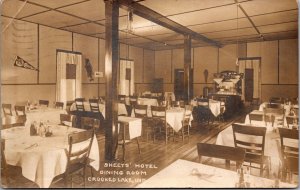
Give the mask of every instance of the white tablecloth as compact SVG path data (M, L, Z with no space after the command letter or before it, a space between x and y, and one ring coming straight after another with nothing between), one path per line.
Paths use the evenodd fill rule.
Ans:
M48 121L52 123L59 124L60 122L60 114L67 114L66 110L53 108L38 108L38 109L27 111L26 112L27 123L28 122L30 123L34 121L40 122L41 121L46 122Z
M118 114L120 115L124 114L126 115L128 114L126 108L125 104L123 103L118 103ZM99 110L102 114L105 119L105 104L99 104ZM89 102L84 102L84 107L85 111L91 111ZM70 108L70 111L76 111L76 105L77 104L73 103Z
M263 117L263 122L261 121L257 121L253 120L251 123L253 125L265 127L267 127L267 130L273 130L272 123L270 122L265 123L268 125L265 125L264 120L264 116ZM253 114L260 115L264 115L264 113L263 111L255 110L254 110L250 113ZM245 124L250 124L250 122L249 114L247 114L245 120ZM282 124L280 125L275 121L274 124L274 128L277 128L281 126L282 128ZM285 116L284 119L284 126L287 126L287 122ZM277 119L282 119L282 115L280 116L276 116L275 119L276 120Z
M119 116L118 119L118 121L123 123L128 124L129 130L128 129L129 133L129 139L133 139L137 137L140 137L141 136L142 128L142 119L138 118L129 117L123 116Z
M138 188L235 188L235 184L239 180L238 176L236 172L202 164L194 162L179 159L168 166L153 176L136 186ZM274 181L272 180L250 175L249 177L250 187L263 188L269 188L274 185ZM280 183L280 187L297 187L292 184Z
M67 163L67 156L65 150L68 150L68 141L67 134L69 133L83 131L82 129L70 128L64 126L54 125L50 127L53 131L53 135L50 137L30 136L30 126L22 127L18 127L6 129L1 131L1 138L5 139L5 154L6 160L9 165L20 166L22 169L22 175L28 179L36 183L39 187L44 188L49 187L54 177L65 172ZM99 170L99 150L96 135L94 137L90 154L90 159L95 160L90 164L97 170Z
M170 109L166 111L166 120L169 125L173 128L175 132L178 132L182 127L182 121L184 117L184 114L185 110L181 108L172 108L174 109ZM191 110L186 110L189 111Z
M209 99L209 107L213 115L216 117L221 113L221 106L225 106L224 102L216 101L218 100ZM202 104L203 103L205 102L197 102L196 100L192 99L191 101L191 105L193 106L197 106ZM224 108L225 110L225 107Z
M286 104L282 104L285 110L285 115L288 115L289 114L292 107L292 105ZM260 104L259 109L259 111L264 111L264 109L266 105L267 104L270 102L262 102L264 103ZM296 107L299 105L294 106Z

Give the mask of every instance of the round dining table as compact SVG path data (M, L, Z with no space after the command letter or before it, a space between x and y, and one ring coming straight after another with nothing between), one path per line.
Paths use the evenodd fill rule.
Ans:
M48 124L49 127L53 134L50 137L30 136L30 126L26 125L21 127L16 127L5 129L1 131L1 138L5 140L5 147L4 152L7 164L10 165L22 167L22 175L26 178L36 183L41 188L49 188L54 177L63 173L66 171L67 162L68 140L68 135L84 130L70 127L53 124L54 125ZM99 150L96 136L94 136L89 157L92 161L90 164L95 170L99 171Z

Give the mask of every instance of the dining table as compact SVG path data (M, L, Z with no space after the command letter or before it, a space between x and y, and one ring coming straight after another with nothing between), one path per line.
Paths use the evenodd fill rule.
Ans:
M281 104L283 107L285 111L285 115L289 115L292 108L294 108L298 109L298 105L288 104ZM259 111L264 111L264 109L269 102L264 102L262 103L261 103L259 107Z
M77 132L83 131L83 129L74 128L55 124L47 124L52 132L52 135L48 137L36 136L30 136L30 125L28 125L1 130L1 138L5 140L5 145L4 152L7 164L22 167L22 175L26 178L35 183L41 188L48 188L55 176L62 174L66 171L67 161L67 156L66 152L69 148L68 143L68 135ZM90 164L97 172L99 169L99 161L100 163L98 143L96 136L94 136L89 157L91 161Z
M141 118L137 118L124 116L118 116L118 122L126 125L123 125L128 127L128 131L127 129L125 134L124 132L124 140L130 140L141 136L142 130L142 120Z
M206 165L181 159L178 159L148 179L137 185L136 188L237 188L239 179L239 176L236 171L228 170L221 168L215 167L210 165ZM250 188L272 188L276 187L274 182L276 181L252 175L249 175L244 178L246 182ZM279 188L294 188L297 186L295 184L291 184L279 182Z
M26 110L26 116L27 122L31 122L30 123L34 121L40 122L41 121L45 122L49 121L52 123L60 124L60 114L67 114L67 111L63 109L47 107L37 107L37 108L29 110Z
M221 101L210 99L209 100L209 108L214 116L216 117L220 115L221 111L221 107L223 106L225 110L225 103ZM190 103L192 106L196 106L200 105L207 106L207 102L199 102L195 99L192 99Z
M192 111L190 110L178 107L171 107L166 110L166 120L168 125L176 132L178 132L182 127L182 122L185 116L186 115L190 115L189 121L189 125L191 126L191 122L193 119ZM150 119L152 117L151 108L150 106L150 110L147 110L147 115ZM135 115L133 111L131 117L135 117Z

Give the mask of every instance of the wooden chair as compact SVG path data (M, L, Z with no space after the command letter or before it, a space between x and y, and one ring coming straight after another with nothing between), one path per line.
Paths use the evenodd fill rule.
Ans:
M89 99L89 101L91 112L96 113L100 113L99 108L99 103L98 99Z
M279 131L281 144L281 157L282 169L283 179L286 180L286 176L288 173L290 181L292 177L292 173L298 175L299 166L298 162L299 156L299 149L298 144L299 138L299 134L298 130L293 129L279 128L278 127ZM287 143L288 140L292 140L295 141L295 146L292 146L291 143Z
M122 160L125 161L125 155L126 149L125 151L126 144L130 143L131 142L129 138L127 138L128 132L127 134L128 129L128 125L129 124L125 123L119 121L118 123L119 127L118 140L118 145L121 145L122 146L122 150L123 154ZM139 154L141 154L141 151L139 143L138 137L135 138L137 143Z
M260 99L258 98L253 98L250 104L252 110L258 110L260 105Z
M76 117L75 115L65 114L60 114L60 124L63 125L73 127L74 127L76 123L75 119L76 121Z
M218 101L220 101L220 113L218 117L220 122L222 120L224 123L224 116L226 108L227 100L228 99L224 97L220 97Z
M180 102L178 101L172 101L171 103L171 107L180 107Z
M185 108L184 117L182 121L182 128L180 130L182 138L182 140L183 142L186 135L188 137L188 141L189 141L190 133L190 120L192 113L192 106L190 105L186 105Z
M280 97L271 97L269 100L270 103L274 103L283 104L284 102L284 98Z
M208 126L209 125L211 117L211 111L209 107L209 99L207 98L197 98L198 105L197 108L198 112L197 117L198 117L198 121L203 122L207 122Z
M96 130L94 129L99 128L100 124L100 121L97 119L89 117L81 117L81 128L83 129L90 130L88 129L92 129Z
M77 98L75 99L76 109L78 111L85 111L84 104L85 99L83 98Z
M167 141L170 135L169 134L171 131L174 136L174 131L169 127L166 121L166 107L160 106L151 106L152 119L153 123L153 141L155 141L155 137L157 133L161 134L162 132L165 136L165 144L167 144Z
M10 128L12 127L25 126L26 120L27 120L26 115L22 115L18 116L7 116L2 118L2 129Z
M124 99L126 99L126 95L118 95L118 99L119 103L123 103L126 104L126 100Z
M286 116L285 119L286 117L287 127L291 129L292 129L294 124L300 125L299 124L299 118L298 117L294 117Z
M64 181L66 188L70 187L68 182L70 178L71 180L71 187L73 187L73 176L78 176L82 177L82 181L84 182L79 185L83 185L84 188L86 184L87 175L86 177L86 169L89 165L90 160L89 157L90 152L94 136L94 130L88 130L86 131L85 131L74 133L68 135L68 143L69 147L67 153L67 162L66 171L62 174L56 177L55 178L52 183L53 184L59 181L64 180ZM81 174L79 173L82 172Z
M246 152L245 159L244 161L250 163L250 165L250 167L260 169L260 175L262 178L264 168L268 169L267 170L267 176L269 175L270 163L270 159L269 157L264 155L265 146L265 142L266 128L264 127L259 127L249 126L237 124L232 124L234 140L235 147L239 147L244 148ZM255 136L257 141L258 142L253 142L248 139L241 139L237 134L250 135L251 137ZM251 166L252 163L260 165L259 166L259 167L252 165ZM262 140L259 142L258 138Z
M283 105L279 103L267 103L265 106L265 108L281 109L283 108Z
M21 106L15 105L14 109L15 107L15 112L17 116L24 115L26 115L26 110L25 106Z
M4 116L12 116L13 115L12 112L12 105L10 104L2 104L2 107Z
M39 104L40 106L44 106L48 107L49 105L49 101L47 100L39 100Z
M273 123L272 124L272 128L274 126L275 120L276 120L277 124L282 125L283 125L285 115L285 111L284 108L266 108L265 106L264 111L264 119L266 123L269 122ZM276 119L277 118L277 121Z
M59 109L63 109L64 107L64 103L62 102L55 102L55 108Z
M263 123L264 119L264 115L262 114L256 114L250 113L249 116L250 124L252 124L252 121L262 121Z
M143 124L143 131L145 131L147 136L147 143L148 141L150 132L151 134L153 133L153 129L149 124L150 120L151 122L151 118L149 118L147 114L147 110L148 106L146 105L142 105L136 104L136 106L135 104L133 108L135 116L135 117L140 118L142 119L143 123L146 123L146 127L145 128Z
M230 161L235 161L236 163L236 168L240 168L242 165L244 161L245 157L245 151L243 148L235 147L231 147L219 145L202 143L197 143L197 148L199 160L201 163L202 159L202 156L215 158L224 159L226 164L225 163L226 169L230 169Z

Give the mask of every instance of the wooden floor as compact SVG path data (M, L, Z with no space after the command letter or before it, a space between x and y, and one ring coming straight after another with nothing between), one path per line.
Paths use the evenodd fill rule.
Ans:
M117 155L119 159L117 161L111 162L105 161L104 156L104 142L105 140L101 132L97 136L100 152L100 172L93 171L93 178L90 169L87 172L87 183L86 187L93 188L128 188L135 187L136 185L149 178L178 159L183 159L193 161L197 161L198 157L197 156L196 144L199 142L215 143L216 137L219 132L223 130L234 122L243 122L245 117L245 113L241 113L233 118L222 123L217 121L209 126L206 126L195 123L192 124L190 139L185 139L184 143L180 137L176 138L174 142L171 138L166 146L163 139L157 140L154 144L153 141L146 142L146 137L141 137L140 140L141 154L138 153L137 144L135 140L126 145L126 156L125 161L122 161L122 150L120 146ZM20 187L33 188L37 187L35 184L25 179L17 179L13 187ZM58 183L50 187L57 188L64 187L63 183ZM21 176L20 178L25 178Z

